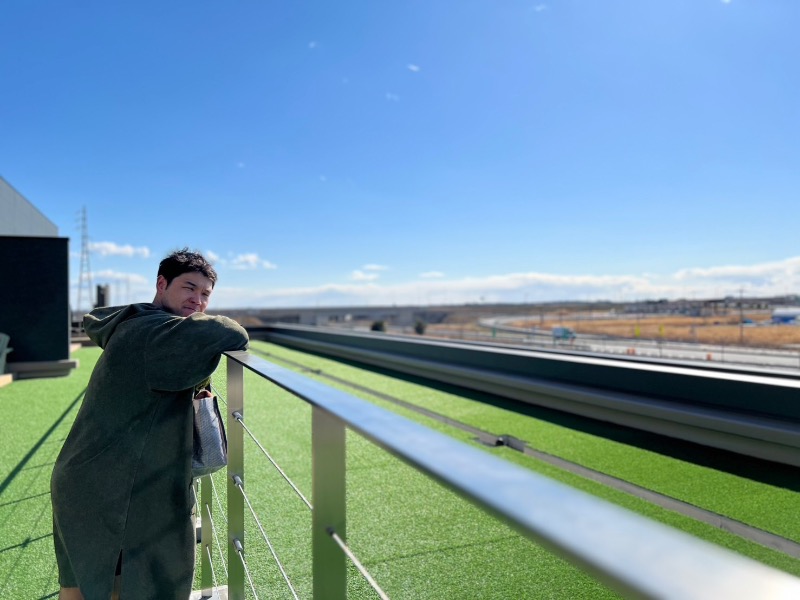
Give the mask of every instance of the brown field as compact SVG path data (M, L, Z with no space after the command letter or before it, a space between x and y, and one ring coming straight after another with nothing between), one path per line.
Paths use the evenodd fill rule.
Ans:
M740 314L733 314L702 317L676 316L649 316L643 317L623 316L613 319L576 320L568 315L560 315L557 323L550 321L547 325L568 327L579 333L607 335L626 338L657 339L727 345L741 345L764 347L781 347L789 345L800 345L800 326L792 325L769 325L769 316L762 313L745 314L744 318L755 322L740 327ZM527 327L541 326L540 321L518 321L517 326Z

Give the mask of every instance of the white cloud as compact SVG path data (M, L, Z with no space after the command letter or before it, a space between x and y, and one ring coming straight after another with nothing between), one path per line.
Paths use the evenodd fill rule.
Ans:
M429 271L420 274L419 277L425 279L439 279L445 277L444 273L437 271Z
M374 305L379 304L416 305L436 303L458 304L478 301L493 302L521 302L524 293L533 301L580 298L584 300L589 293L594 298L618 298L620 288L630 292L647 284L634 277L563 276L532 273L511 274L486 277L470 277L457 280L417 281L398 284L384 285L374 282L380 275L357 270L351 274L350 284L325 284L318 286L262 290L239 289L234 292L222 288L216 292L218 300L217 306L233 307L254 306L295 306Z
M375 264L366 264L361 268L367 271L383 271L388 270L388 267L383 265Z
M104 270L94 271L91 274L91 278L94 283L115 282L124 282L134 284L152 284L155 292L155 285L156 275L154 272L152 279L148 279L140 274L116 271L109 269Z
M113 242L90 242L88 245L89 250L102 256L127 256L125 257L139 256L147 259L150 255L150 250L146 247L134 247L130 245L120 245Z
M355 270L346 284L330 283L304 287L258 289L254 288L234 289L223 287L215 291L215 305L221 307L301 307L305 306L458 304L481 302L545 302L565 300L591 300L634 301L649 299L718 298L738 295L741 288L749 296L773 296L800 292L800 256L783 260L749 265L686 268L671 274L610 275L564 274L529 272L509 273L489 276L448 279L438 272L431 272L422 279L394 284L378 284L379 271Z
M787 280L800 275L800 257L794 257L785 260L749 265L730 265L705 268L690 268L680 270L674 274L674 278L678 281L700 280L715 281L725 281L734 282L744 280Z
M217 263L220 259L219 255L210 250L206 250L205 252L205 256L209 262L213 263L211 264Z
M361 270L354 270L351 274L350 279L354 281L372 281L378 279L379 275L376 273L366 273Z
M412 71L413 72L418 72L421 70L419 66L414 64L408 64L407 66L408 70Z
M252 270L260 268L269 269L276 269L277 266L268 261L259 257L257 253L245 253L237 255L233 258L222 262L232 268L238 270Z
M399 102L400 98L397 94L387 92L386 94L386 98L388 101Z

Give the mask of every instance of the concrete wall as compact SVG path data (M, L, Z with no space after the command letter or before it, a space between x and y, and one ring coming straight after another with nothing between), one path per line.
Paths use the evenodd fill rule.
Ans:
M0 236L29 236L56 237L58 233L57 227L0 176Z
M690 365L667 365L656 360L636 359L610 359L588 353L539 351L485 344L446 341L426 338L355 332L295 325L266 325L264 334L253 332L250 337L336 355L369 363L371 357L380 357L382 367L397 368L405 362L446 366L467 373L472 371L510 378L516 381L536 380L646 396L673 403L746 414L753 418L757 415L800 423L800 405L797 401L797 376L788 382L769 377L755 377L743 370L718 368L713 370L697 368ZM414 366L407 372L420 374L419 366Z

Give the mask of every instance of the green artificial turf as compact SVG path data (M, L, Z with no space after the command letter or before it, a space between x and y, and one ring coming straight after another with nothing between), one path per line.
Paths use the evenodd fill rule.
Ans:
M29 599L56 597L58 588L52 533L52 515L49 491L49 482L54 462L76 414L93 365L99 355L99 348L87 348L74 353L82 365L68 376L48 379L19 380L0 389L0 408L3 412L2 434L0 438L0 598Z
M347 543L391 598L615 598L616 594L575 568L354 433L347 433ZM623 428L609 432L589 431L582 423L561 420L546 411L522 416L510 406L493 406L448 389L436 389L408 380L260 342L252 342L254 352L267 352L277 364L287 358L425 407L489 431L516 435L533 447L798 540L798 495L790 485L781 487L779 472L768 482L718 467L717 459L694 462L658 448L642 448ZM82 366L64 378L19 381L0 389L0 402L5 414L0 447L0 598L54 598L58 590L52 544L49 479L53 463L72 421L99 350L85 347L75 354ZM311 598L311 513L245 432L245 490L275 550L300 598ZM307 404L247 371L245 419L248 427L307 498L311 499L311 409ZM481 448L490 453L800 576L800 561L543 463L503 447ZM260 598L291 598L289 592L253 518L245 506L247 563ZM476 444L469 434L367 394L338 386L347 391L469 444ZM353 566L349 568L348 597L370 599L377 597ZM226 395L224 359L213 379L224 401ZM226 502L225 472L213 476L222 503ZM214 522L224 540L225 517L215 508ZM214 547L216 576L222 582L225 570ZM330 385L330 381L311 373L306 374Z
M510 434L525 441L532 447L675 498L800 542L800 496L797 492L800 470L664 439L657 441L656 449L643 448L546 419L522 415L508 407L496 406L467 398L452 391L440 391L424 385L341 362L261 342L253 342L253 351L264 353L279 364L281 358L303 364L312 370L305 374L468 443L476 444L471 435L368 394L331 381L314 373L318 370L438 412L476 427L499 434ZM795 574L800 574L800 561L708 525L703 524L575 475L563 471L504 447L488 448L480 446L487 451L651 517ZM697 451L700 464L662 452L658 444L683 447L681 452ZM620 438L636 443L643 434L610 425L603 428ZM768 482L748 477L748 470L771 469L765 478ZM553 411L534 410L529 413L552 417ZM579 420L566 417L566 423ZM713 467L702 462L714 462ZM705 460L711 454L714 460Z

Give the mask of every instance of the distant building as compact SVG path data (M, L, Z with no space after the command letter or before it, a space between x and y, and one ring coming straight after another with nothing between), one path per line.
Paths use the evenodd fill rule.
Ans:
M49 237L58 237L58 228L24 197L18 192L4 179L0 176L0 236Z
M5 281L14 283L7 286L0 300L0 331L10 336L9 346L14 349L6 358L5 370L15 378L54 376L66 375L77 366L77 361L70 358L69 266L69 238L59 237L57 227L0 176L0 265Z

